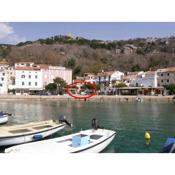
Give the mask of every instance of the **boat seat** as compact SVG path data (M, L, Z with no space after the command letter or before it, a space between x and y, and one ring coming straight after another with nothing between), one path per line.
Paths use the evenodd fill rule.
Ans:
M13 133L14 134L26 132L31 132L31 130L27 129L20 129L16 130L12 130L8 132L10 133Z
M43 126L34 127L32 128L38 130L43 129L53 127L52 125L47 125Z

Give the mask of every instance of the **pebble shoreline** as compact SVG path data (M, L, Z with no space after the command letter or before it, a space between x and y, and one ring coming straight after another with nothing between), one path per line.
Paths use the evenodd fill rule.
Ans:
M29 95L1 95L0 97L0 101L5 100L34 100L32 99L39 100L66 100L71 101L69 100L76 101L78 100L68 96L47 96ZM121 102L128 101L136 101L136 97L138 96L118 96L110 95L112 96L100 95L96 95L89 99L86 100L91 101L105 101L112 100ZM173 99L173 96L140 96L142 97L144 101L175 101L175 99ZM82 98L81 101L84 101Z

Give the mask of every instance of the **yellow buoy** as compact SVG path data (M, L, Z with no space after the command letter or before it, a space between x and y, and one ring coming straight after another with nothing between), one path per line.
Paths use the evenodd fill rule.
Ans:
M151 140L151 136L149 132L147 130L144 135L145 144L148 146L150 145Z
M146 131L144 137L145 140L150 140L151 138L151 137L150 133Z

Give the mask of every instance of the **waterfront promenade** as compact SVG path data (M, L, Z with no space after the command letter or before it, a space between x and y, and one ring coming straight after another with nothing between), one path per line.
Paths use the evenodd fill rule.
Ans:
M48 96L30 95L0 95L0 99L1 101L4 100L69 100L78 100L66 95L56 96ZM121 96L109 95L111 96L103 95L97 95L87 100L94 101L100 101L100 102L109 100L125 102L123 101L135 101L137 96ZM173 99L173 96L140 96L142 97L144 101L175 101L175 99ZM83 101L82 99L81 101Z

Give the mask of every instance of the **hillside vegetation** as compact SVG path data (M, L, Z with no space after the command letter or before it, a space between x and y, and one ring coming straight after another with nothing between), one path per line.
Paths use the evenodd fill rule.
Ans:
M29 41L15 45L0 45L0 59L4 59L8 60L10 64L21 61L32 61L36 63L41 63L55 65L65 66L72 69L74 75L81 75L85 72L91 72L96 73L102 70L117 70L124 71L153 70L160 68L171 66L175 66L175 37L163 38L148 38L146 39L142 38L118 41L89 40L81 37L72 38L68 36L63 36L60 35L44 39L40 39L36 41Z

